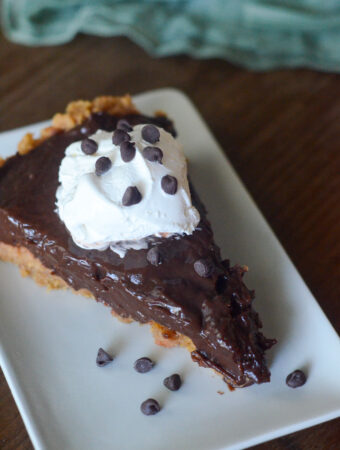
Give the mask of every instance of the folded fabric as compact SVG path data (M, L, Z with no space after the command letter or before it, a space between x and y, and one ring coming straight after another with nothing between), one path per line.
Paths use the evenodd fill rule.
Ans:
M305 66L326 70L340 71L340 1L332 0L125 0L2 0L1 15L3 30L8 39L18 43L29 45L54 45L64 43L74 38L78 32L102 36L125 35L154 55L163 56L178 54L185 54L200 58L219 57L252 69L263 70L286 66L290 67Z

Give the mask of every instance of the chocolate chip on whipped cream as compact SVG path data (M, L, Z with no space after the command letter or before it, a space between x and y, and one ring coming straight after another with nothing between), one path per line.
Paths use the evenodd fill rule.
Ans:
M156 126L152 125L145 125L142 129L142 137L146 142L154 144L154 143L158 142L160 138L160 134L159 130Z
M125 131L121 129L116 129L113 134L112 141L114 145L120 145L122 142L127 141L127 143L130 139L130 138L129 134Z
M163 176L161 180L161 186L164 192L170 195L172 195L176 194L177 190L178 183L176 178L170 175L165 175L167 176Z
M127 163L128 162L132 161L134 158L136 153L136 149L134 144L133 142L129 142L125 141L120 144L120 152L122 160Z
M162 162L163 154L162 150L158 147L148 146L144 148L143 153L144 158L151 162L156 162L160 163Z
M136 250L149 247L151 240L155 237L192 234L200 220L199 213L192 204L187 175L187 163L181 147L174 137L163 129L152 125L140 124L132 127L125 119L119 121L117 129L113 132L100 129L88 138L97 144L96 156L85 154L81 147L83 141L77 141L67 147L59 169L59 187L56 194L57 213L70 233L75 244L84 249L106 250L108 247L122 258L129 249ZM157 138L157 147L153 146L154 142Z
M125 206L130 206L134 205L138 203L142 200L142 197L140 192L136 186L131 186L126 189L122 199L122 204Z
M81 148L83 152L87 155L91 155L97 152L98 146L97 142L92 139L86 138L81 143Z
M95 164L95 172L97 176L100 176L106 173L111 168L112 164L111 160L107 157L103 156L103 157L98 158Z
M133 129L129 122L125 119L120 119L117 123L117 129L123 130L127 132L129 132L133 130Z

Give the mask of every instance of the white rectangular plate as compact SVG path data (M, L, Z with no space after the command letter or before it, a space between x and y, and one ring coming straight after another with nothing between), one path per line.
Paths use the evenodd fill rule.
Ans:
M233 263L247 264L251 269L245 280L248 286L256 289L255 307L263 320L265 336L278 338L278 344L268 353L272 382L231 392L219 377L193 363L185 349L168 350L155 346L147 326L121 324L111 316L109 309L89 299L64 291L48 292L29 279L21 278L18 269L10 264L0 263L0 362L33 443L37 449L120 449L231 449L242 448L340 416L340 343L339 338L237 176L200 116L186 96L172 88L142 94L135 98L137 106L145 113L152 114L154 110L164 110L175 120L181 142L190 161L190 175L201 197L207 206L217 242ZM41 123L0 134L0 157L15 153L17 142L26 131L39 131L45 124ZM286 387L285 380L287 374L298 368L304 369L308 375L307 385L295 390ZM163 409L157 416L145 417L139 410L140 403L148 397L159 399ZM140 356L149 356L158 363L152 371L142 376L133 370L133 362ZM168 392L162 384L163 378L175 372L181 373L185 382L179 392ZM112 364L103 369L95 366L96 353L100 345L117 356Z

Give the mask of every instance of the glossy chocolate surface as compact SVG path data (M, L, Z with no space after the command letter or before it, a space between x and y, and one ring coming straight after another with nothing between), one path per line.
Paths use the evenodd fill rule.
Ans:
M150 245L159 247L162 257L162 263L156 266L149 263L146 257L148 250L129 250L123 259L110 250L102 251L88 251L77 247L55 211L55 195L58 184L58 170L66 148L70 143L90 135L99 128L110 131L116 128L117 118L104 114L94 114L83 125L51 137L25 156L16 155L8 160L0 170L0 241L16 246L24 246L46 266L76 290L85 288L92 292L97 300L106 304L123 317L130 317L142 323L154 321L191 338L197 348L191 357L201 365L213 368L222 374L227 382L234 386L242 386L269 381L270 375L265 362L264 353L274 342L263 337L259 330L261 326L257 313L251 308L253 293L247 289L242 280L244 271L240 266L229 267L228 261L222 261L218 247L214 244L212 231L204 207L191 187L193 203L200 212L201 220L195 232L189 236L154 239ZM172 123L164 118L150 118L140 115L131 115L126 117L132 125L139 123L153 123L175 134ZM199 276L194 269L194 263L201 259L209 260L215 266L212 275L206 278Z

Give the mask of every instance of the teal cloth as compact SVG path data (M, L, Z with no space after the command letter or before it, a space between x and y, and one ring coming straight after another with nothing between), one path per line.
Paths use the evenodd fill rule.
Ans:
M3 30L8 39L18 43L29 45L55 45L70 41L78 32L102 36L125 35L155 56L165 56L177 54L185 54L200 58L222 58L251 69L264 70L280 67L291 67L304 66L326 70L340 71L340 0L125 0L2 0L1 17Z

